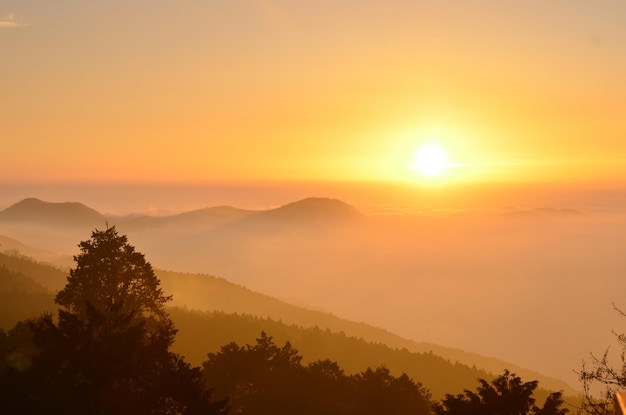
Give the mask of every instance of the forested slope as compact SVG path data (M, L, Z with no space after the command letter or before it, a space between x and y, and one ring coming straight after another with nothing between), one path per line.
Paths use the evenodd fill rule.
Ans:
M233 341L242 344L252 344L263 330L274 338L277 343L290 342L300 351L306 361L325 359L337 361L346 372L354 373L383 364L396 374L404 372L431 390L435 398L441 398L446 393L458 393L473 386L477 378L491 378L492 374L507 368L527 378L538 377L518 372L514 365L505 366L504 362L492 361L503 364L502 368L487 368L470 364L437 353L436 348L463 355L463 351L456 351L435 345L429 350L413 350L428 345L412 342L381 329L341 319L331 314L301 308L252 291L217 277L164 271L157 271L166 293L173 293L175 307L168 309L178 330L174 349L187 357L190 362L197 365L206 359L207 353L218 351L221 346ZM43 312L54 312L57 307L53 302L54 291L50 288L63 286L66 280L66 272L19 255L0 253L0 319L0 328L8 330L18 321L39 315ZM202 303L192 303L190 307L201 308L205 311L180 306L192 292ZM559 386L542 379L541 386L554 390L565 389ZM487 361L491 360L476 356Z

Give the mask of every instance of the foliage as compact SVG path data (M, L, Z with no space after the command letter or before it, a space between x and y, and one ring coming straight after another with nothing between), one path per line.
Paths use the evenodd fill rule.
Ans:
M237 337L243 325L248 332L264 324L284 337L289 333L320 357L334 351L343 356L342 367L335 361L324 359L305 363L298 350L288 341L281 347L263 332L254 345L238 346L234 341L209 355L202 368L192 367L180 356L169 351L177 331L164 307L170 297L164 295L149 263L112 228L93 232L91 240L80 243L81 254L75 257L77 265L70 273L66 287L57 295L57 303L63 307L55 318L50 314L19 323L8 332L0 331L0 398L3 413L56 414L90 413L107 414L217 414L226 412L226 396L230 398L233 413L264 414L429 414L431 402L430 392L406 374L395 376L387 366L373 365L363 371L353 370L372 352L380 361L411 370L419 375L438 376L451 387L454 375L476 373L475 369L455 365L431 354L417 354L369 343L367 353L363 348L364 340L317 329L302 329L266 319L213 314L219 322L202 319L192 323L195 343L207 347L205 335L220 339L219 335ZM519 412L496 412L502 414L563 415L561 393L551 394L542 408L535 407L532 396L538 382L521 383L518 377L506 375L495 380L492 386L483 379L477 393L466 391L465 395L449 396L436 408L441 413L491 413L494 406L507 410L519 406ZM11 284L23 284L22 277L9 271L6 280ZM482 404L465 411L465 401ZM344 372L344 362L351 362L351 375ZM449 411L445 404L458 405L459 411ZM213 403L212 395L225 399ZM198 325L208 332L199 333Z
M288 341L280 348L263 332L254 345L239 346L234 342L222 347L221 352L209 354L203 365L203 377L208 384L216 385L215 396L229 396L233 413L258 414L397 414L411 413L416 415L429 413L429 394L406 375L394 377L387 368L368 369L356 375L346 376L337 363L326 360L317 361L305 366L297 350Z
M56 322L50 314L19 324L7 334L0 336L3 361L11 357L20 364L4 365L0 379L0 400L6 413L56 414L216 414L225 412L225 401L211 402L209 389L203 386L200 369L191 367L181 357L169 351L176 332L162 305L169 299L164 296L150 265L112 227L104 231L93 231L92 240L80 243L82 254L76 257L77 267L71 271L67 286L57 295L57 302L66 308L59 310ZM23 338L29 339L26 344L19 344Z
M615 363L611 362L608 348L600 358L592 354L591 357L591 368L589 369L584 361L582 369L578 374L583 386L584 395L583 402L583 409L588 413L596 415L606 415L614 413L615 394L620 390L626 388L626 334L622 333L621 334L615 333L616 339L618 344L621 349L620 360L616 368ZM614 310L624 317L626 317L626 313L613 304ZM594 392L601 396L595 396Z
M165 319L164 305L170 300L172 296L165 296L150 263L146 262L143 254L136 252L134 247L128 244L126 235L119 235L113 226L103 231L95 230L90 240L79 243L81 253L74 257L76 267L71 269L66 286L57 294L56 302L82 318L86 317L88 303L97 310L106 314L113 309L121 308Z
M41 285L28 276L20 272L11 271L5 266L0 263L0 328L9 329L19 321L54 309L53 296Z
M447 395L443 401L435 406L435 411L437 415L449 414L454 415L564 415L569 410L560 408L563 403L561 392L552 393L547 399L543 407L536 407L533 393L538 385L537 381L524 382L517 376L505 370L504 374L496 378L490 383L483 379L479 379L480 385L475 392L467 390L462 394L454 395Z
M40 291L44 287L55 292L59 290L65 285L66 277L66 272L49 264L37 261L29 257L22 254L18 251L5 251L0 253L0 264L9 271L22 274L42 286L37 290Z
M289 341L303 356L303 364L326 359L336 361L347 374L356 374L370 367L386 366L393 374L398 375L403 372L424 384L436 399L441 399L448 393L457 393L473 386L477 378L491 378L489 373L482 369L447 360L433 353L422 353L412 352L406 349L395 349L385 344L369 342L361 338L317 327L304 327L287 324L276 319L263 318L250 315L241 315L218 312L203 312L178 308L173 308L168 311L178 330L173 348L177 352L184 354L191 363L200 365L206 358L207 352L218 352L221 346L233 341L239 344L254 344L260 332L264 331L271 334L276 343L281 344Z

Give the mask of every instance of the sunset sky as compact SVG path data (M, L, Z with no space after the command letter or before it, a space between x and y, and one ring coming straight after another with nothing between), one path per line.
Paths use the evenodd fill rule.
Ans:
M284 222L233 222L220 225L138 228L131 241L159 268L215 274L259 292L311 306L408 336L505 359L570 380L587 351L604 352L604 334L613 340L612 302L626 310L620 296L626 288L626 0L0 0L0 212L28 197L51 202L80 202L107 216L100 226L123 222L120 215L163 215L224 204L247 209L270 209L310 197L337 198L372 218L319 227L319 239L308 239L309 208L303 209L303 228ZM4 221L0 234L46 252L70 255L88 234ZM333 217L338 202L319 209Z
M542 1L368 1L191 0L83 1L7 0L0 5L0 182L100 181L191 183L266 180L342 181L413 183L554 182L617 183L626 181L626 3L619 1L558 0ZM436 175L425 175L413 167L420 148L432 143L444 150L450 167Z

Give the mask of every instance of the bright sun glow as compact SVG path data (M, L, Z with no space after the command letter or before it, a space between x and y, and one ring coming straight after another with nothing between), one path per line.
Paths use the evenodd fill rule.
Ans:
M448 162L445 151L440 147L434 144L430 144L423 147L418 151L415 162L412 167L414 169L419 171L423 176L440 176L450 165Z

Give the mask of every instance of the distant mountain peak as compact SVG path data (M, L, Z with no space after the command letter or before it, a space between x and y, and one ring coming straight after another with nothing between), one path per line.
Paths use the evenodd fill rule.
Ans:
M300 230L307 229L321 229L354 223L364 216L353 206L337 199L317 197L309 197L273 209L258 211L233 224L239 231L244 230L251 232L262 231L278 231L288 229Z
M16 203L8 209L13 208L20 206L38 206L43 205L48 203L50 202L45 202L40 199L33 197L29 197L31 198L26 198Z
M260 214L267 218L290 222L294 221L301 222L336 222L340 221L351 220L362 217L362 214L354 207L342 201L337 199L317 197L311 197L290 203L274 209L266 211Z
M349 215L355 215L360 216L361 214L356 208L338 199L319 197L310 197L287 204L272 210L276 211L281 210L285 211L290 210L305 212L328 213L330 212L335 213L343 213Z
M37 198L31 197L20 201L0 212L0 220L39 223L43 222L55 225L70 226L101 226L105 224L105 217L95 210L79 202L51 202L43 201Z

